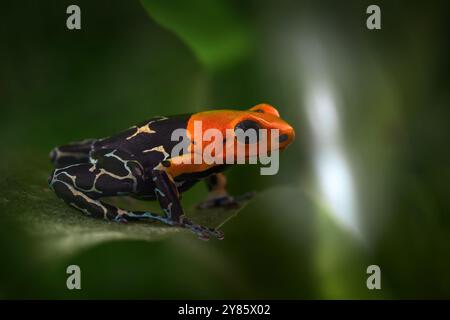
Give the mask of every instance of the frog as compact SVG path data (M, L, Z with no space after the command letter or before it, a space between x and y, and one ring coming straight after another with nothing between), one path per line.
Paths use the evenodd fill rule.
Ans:
M269 152L283 150L294 140L295 134L293 127L280 117L278 110L270 104L260 103L246 110L226 109L211 110L179 115L153 117L118 133L104 138L88 139L56 147L50 151L50 159L54 167L48 179L49 185L59 199L88 216L123 223L131 221L150 221L170 226L188 229L204 241L213 238L221 240L225 237L223 231L195 223L185 215L181 202L181 195L200 181L205 181L209 192L206 200L199 204L197 208L228 207L237 206L242 199L252 197L253 193L249 193L239 196L230 196L227 190L227 181L224 171L235 164L224 163L185 163L178 158L191 157L198 142L194 136L194 124L200 120L203 130L216 129L222 132L240 130L277 129L279 142L269 147ZM138 199L159 202L162 213L146 211L133 211L118 207L107 202L102 198L128 196ZM173 157L172 152L179 142L171 138L174 131L180 129L186 133L188 149ZM238 138L228 134L222 143L225 143ZM251 156L249 149L244 149L246 158ZM239 143L250 144L247 140ZM263 143L259 139L256 143Z

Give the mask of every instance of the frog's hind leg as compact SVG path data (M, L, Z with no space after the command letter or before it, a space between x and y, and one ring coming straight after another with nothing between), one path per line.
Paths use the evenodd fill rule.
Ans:
M67 166L72 164L79 163L89 163L89 155L93 145L97 140L95 139L89 139L78 142L75 142L67 145L56 147L51 151L49 155L51 161L55 167L59 168Z
M148 219L160 221L164 220L164 217L150 212L135 212L129 211L119 208L100 200L101 197L123 195L133 193L139 188L143 182L143 170L139 163L133 160L125 160L112 152L109 158L106 154L107 161L103 161L106 167L97 168L96 164L88 164L80 163L67 166L67 167L55 169L49 179L49 185L55 191L56 195L62 199L71 206L79 210L88 216L121 222L132 220ZM170 223L170 221L162 221L166 223Z
M49 184L59 198L63 199L66 203L82 212L86 215L92 217L119 222L136 221L144 220L149 221L158 221L168 225L180 225L190 229L198 234L215 233L210 230L197 225L186 219L181 223L175 220L167 214L163 216L152 212L130 211L119 208L99 200L100 196L109 196L125 194L134 191L137 183L141 182L131 178L132 171L129 172L130 176L118 176L112 172L107 172L103 169L97 170L93 164L75 164L64 168L55 169L49 179ZM101 175L108 177L115 177L114 180L108 180L102 181Z

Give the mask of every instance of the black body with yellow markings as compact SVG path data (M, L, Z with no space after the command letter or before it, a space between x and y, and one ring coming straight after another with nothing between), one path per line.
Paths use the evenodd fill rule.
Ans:
M235 114L245 118L244 120L237 119L239 124L245 121L247 112L253 114L261 111L239 112L222 110L215 115L207 114L207 118L201 114L156 117L132 127L116 135L102 139L91 139L55 148L49 155L56 168L49 178L49 184L56 194L67 203L89 216L124 222L132 220L150 219L191 229L202 239L207 239L211 236L223 239L223 232L194 224L185 217L180 202L180 193L187 190L200 180L218 174L221 178L207 180L209 188L214 197L206 202L206 207L213 205L228 205L236 201L226 193L224 176L219 173L225 169L226 165L190 166L183 167L174 165L170 156L173 148L180 141L172 141L171 136L175 129L183 129L188 133L191 119L206 119L205 123L210 123L214 126L214 117L217 117L217 127L224 129L232 124L222 122L226 115L234 121ZM158 200L163 211L163 215L147 212L130 211L115 207L100 200L99 198L123 195L131 196L150 200ZM213 183L218 180L222 183Z

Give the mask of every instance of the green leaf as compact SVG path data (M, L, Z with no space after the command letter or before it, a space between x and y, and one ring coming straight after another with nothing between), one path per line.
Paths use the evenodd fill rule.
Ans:
M176 0L172 1L150 0L141 0L142 3L149 15L159 24L178 35L193 51L200 61L210 70L214 71L231 65L247 55L251 48L251 36L249 28L242 17L238 15L228 3L222 0L200 0L188 1Z
M3 192L0 198L0 205L1 219L13 219L13 224L20 227L37 240L39 245L52 250L42 250L43 253L53 254L57 251L69 254L83 248L103 242L117 240L140 240L151 241L158 240L179 232L191 232L185 229L168 226L155 222L130 222L125 224L90 218L83 215L77 210L67 205L53 193L46 183L51 170L51 167L45 154L23 156L19 158L15 157L9 159L2 165L0 187ZM185 214L195 222L204 224L210 227L217 227L221 226L238 212L245 204L237 209L220 209L196 210L194 206L187 209ZM154 212L161 212L157 202L140 201L127 197L106 199L107 201L131 210L146 210ZM28 154L22 151L22 155Z

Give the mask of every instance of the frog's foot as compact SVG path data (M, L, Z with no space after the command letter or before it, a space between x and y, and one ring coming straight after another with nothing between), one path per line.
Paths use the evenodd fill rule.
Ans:
M179 222L173 220L165 216L150 212L140 212L122 211L120 215L119 215L113 220L120 223L125 223L129 221L157 221L167 225L173 226L177 226L188 229L195 233L201 240L209 240L210 237L214 237L220 240L223 240L224 236L223 232L210 228L195 224L190 220L184 217L181 218Z
M197 207L199 209L222 208L229 209L236 209L240 208L243 202L252 198L255 194L255 192L248 192L241 195L232 197L228 195L220 197L216 197L210 198L198 204Z
M195 225L192 221L185 217L181 217L181 221L180 225L181 227L189 229L197 235L199 239L206 241L210 239L210 237L213 237L218 239L219 240L223 240L224 238L224 234L222 231L211 228L206 227L196 224Z

